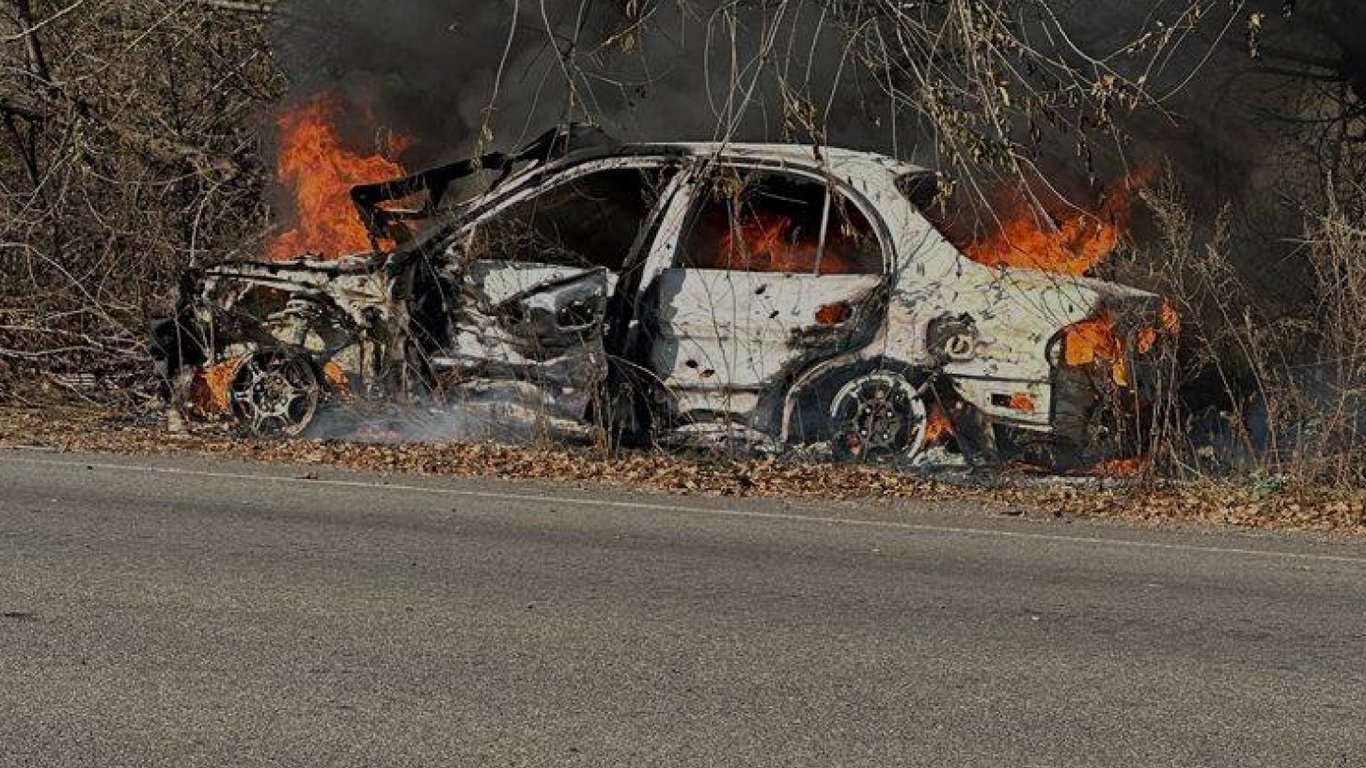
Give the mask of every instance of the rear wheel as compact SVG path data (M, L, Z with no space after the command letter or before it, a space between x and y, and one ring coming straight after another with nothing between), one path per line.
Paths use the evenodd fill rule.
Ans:
M832 448L836 459L881 462L911 459L923 451L928 420L926 405L917 389L904 377L891 373L872 373L852 380L841 389L833 399L830 414L833 435Z

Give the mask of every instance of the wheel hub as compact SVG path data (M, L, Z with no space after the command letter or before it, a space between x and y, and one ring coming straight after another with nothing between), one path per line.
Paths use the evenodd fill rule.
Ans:
M924 404L915 390L903 377L890 374L871 374L847 384L835 398L831 413L835 429L837 454L852 458L886 460L917 455L923 445L926 417Z
M873 448L892 448L898 435L900 435L905 424L905 420L900 414L896 403L886 390L878 389L872 396L871 400L859 401L856 420L858 433L862 443Z
M240 371L232 389L233 412L250 431L258 435L281 434L295 435L303 431L314 418L322 393L322 384L314 369L306 360L276 352L254 354Z

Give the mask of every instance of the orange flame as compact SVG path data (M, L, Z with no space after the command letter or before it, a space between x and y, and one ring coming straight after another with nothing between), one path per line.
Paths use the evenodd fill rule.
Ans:
M403 175L403 168L380 155L362 155L344 147L335 124L341 101L333 94L322 94L287 111L279 118L280 148L277 163L278 180L290 189L294 203L294 227L273 239L267 246L267 256L273 260L285 260L306 254L330 259L371 249L365 228L357 216L349 195L351 186ZM400 137L390 148L401 149L408 141Z
M814 265L816 246L815 241L805 242L794 237L794 223L791 218L770 212L762 211L741 218L740 223L720 237L718 257L721 267L726 269L774 272L793 272L806 265ZM806 272L813 266L807 266Z
M1148 459L1145 455L1137 457L1114 459L1100 462L1091 468L1088 473L1093 476L1104 477L1136 477L1143 474L1148 466Z
M928 447L942 443L953 436L953 428L950 420L942 407L938 403L930 404L927 415L927 421L924 438L924 445Z
M965 247L964 252L971 259L986 266L1030 268L1074 276L1080 276L1107 258L1115 249L1128 230L1135 190L1147 183L1153 172L1144 168L1106 191L1102 204L1094 213L1071 209L1049 213L1052 222L1042 222L1038 211L1028 205L1019 194L1009 197L1006 216L997 232Z
M1103 311L1093 317L1073 324L1063 329L1063 363L1070 367L1084 367L1098 362L1110 364L1114 383L1120 386L1130 386L1130 381L1124 355L1126 346L1116 329L1113 317L1109 311ZM1134 350L1141 355L1151 354L1162 336L1174 337L1180 332L1180 318L1170 303L1164 299L1158 311L1154 325L1139 327L1134 336Z
M196 369L189 387L188 401L194 412L202 416L227 413L231 407L231 387L235 378L247 358L243 356L236 356Z
M1120 386L1127 386L1129 382L1128 372L1124 360L1124 345L1115 328L1113 318L1109 312L1104 311L1094 317L1069 326L1063 330L1063 363L1070 367L1083 367L1099 362L1110 363L1113 381Z
M731 270L808 274L816 271L818 252L821 260L820 269L821 274L846 274L858 271L846 252L848 238L836 228L828 235L824 252L819 251L819 231L802 231L792 218L769 210L743 214L737 223L720 236L715 264L701 266Z
M1112 316L1107 312L1103 312L1093 318L1079 322L1065 329L1064 352L1064 361L1067 366L1074 367L1089 365L1098 359L1105 360L1117 359L1122 353L1122 344L1115 331Z
M1139 354L1147 354L1152 351L1161 336L1175 337L1180 333L1181 323L1179 315L1168 299L1164 298L1159 308L1156 324L1141 328L1138 333L1136 347Z

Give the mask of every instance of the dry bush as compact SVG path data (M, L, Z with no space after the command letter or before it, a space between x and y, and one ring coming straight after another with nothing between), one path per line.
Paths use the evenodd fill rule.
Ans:
M1159 465L1178 475L1211 477L1243 472L1270 485L1293 483L1359 486L1366 482L1366 425L1361 414L1366 392L1366 229L1334 204L1326 212L1309 218L1302 254L1314 276L1315 305L1286 311L1257 299L1229 258L1228 209L1224 209L1208 232L1201 233L1177 182L1169 175L1142 196L1163 236L1149 263L1160 265L1150 278L1182 315L1179 360L1169 401L1159 404L1160 421L1154 455Z
M1341 483L1366 484L1366 367L1366 223L1352 218L1333 200L1326 212L1311 222L1306 243L1315 281L1318 304L1316 308L1317 358L1296 371L1307 415L1296 460L1314 472Z
M264 44L264 17L228 4L134 0L69 5L41 0L5 0L0 77L0 274L0 386L10 382L9 399L36 397L35 382L60 383L68 379L42 375L84 371L104 376L150 369L143 345L146 317L184 267L222 258L263 227L265 179L258 149L259 106L277 97L283 89Z

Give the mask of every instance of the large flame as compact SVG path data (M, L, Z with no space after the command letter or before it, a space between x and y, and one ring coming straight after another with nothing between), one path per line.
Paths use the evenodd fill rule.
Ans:
M371 249L365 228L357 216L349 195L351 186L403 175L402 167L379 154L363 155L345 147L336 126L341 101L334 95L325 93L288 110L279 118L280 140L277 171L279 181L290 189L294 203L292 228L273 239L267 246L267 256L274 260L285 260L306 254L323 258L334 258ZM391 142L391 149L400 148L405 141Z
M984 239L966 246L964 252L971 259L987 266L1031 268L1079 277L1104 260L1114 251L1128 231L1135 191L1145 185L1153 173L1149 170L1139 170L1108 189L1099 208L1092 213L1056 204L1045 221L1042 214L1017 194L1006 198L1004 217L998 230Z

